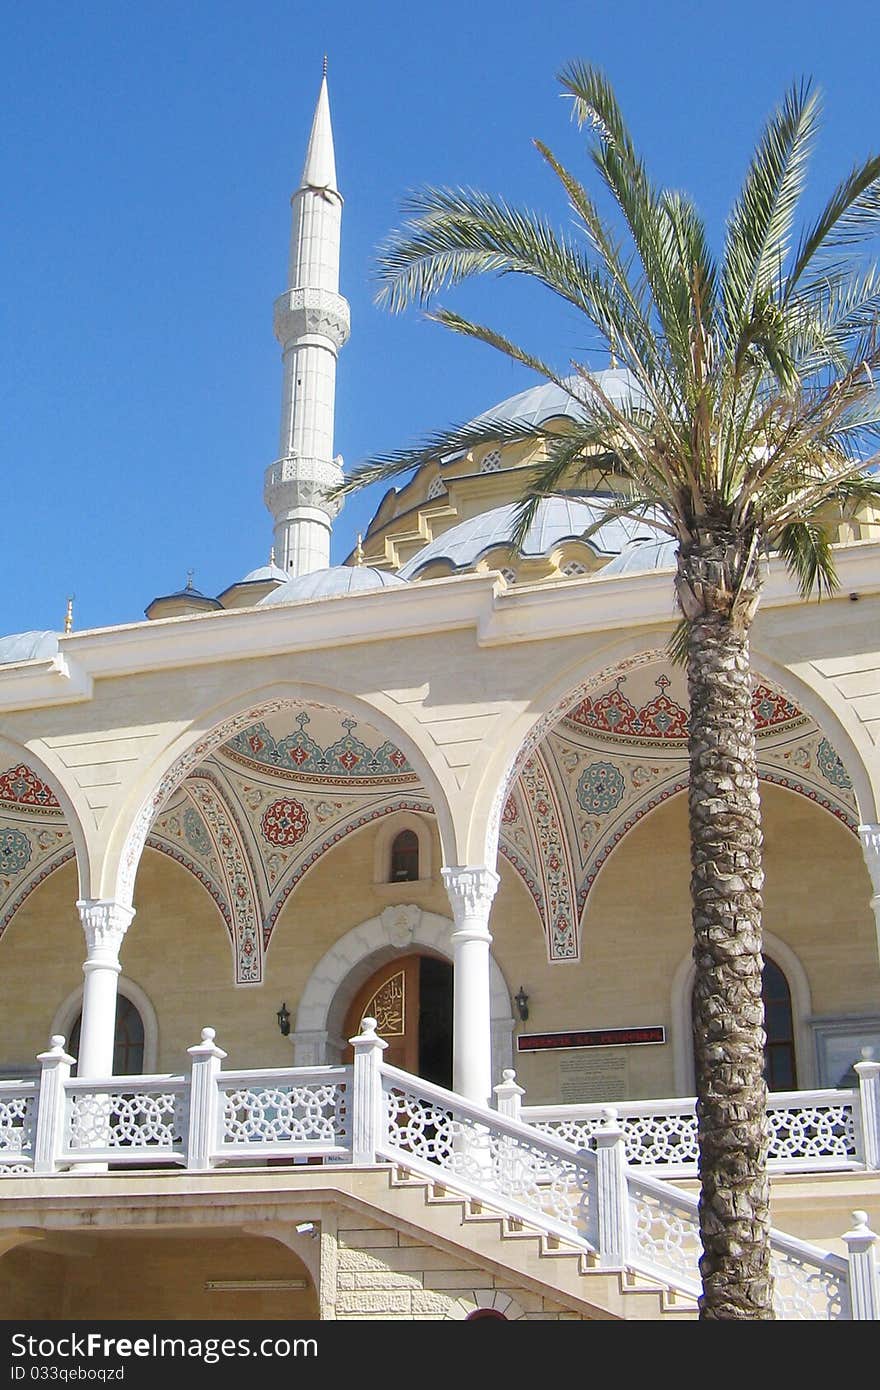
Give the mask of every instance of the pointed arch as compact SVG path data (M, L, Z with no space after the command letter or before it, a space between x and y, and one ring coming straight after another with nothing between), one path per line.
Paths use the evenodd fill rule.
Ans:
M109 838L103 870L102 890L106 896L130 905L137 866L152 820L179 784L213 751L258 718L292 706L306 704L326 707L355 717L373 727L400 748L419 777L435 812L444 852L455 862L455 828L445 781L411 733L370 702L346 692L310 684L283 683L237 695L192 719L186 729L170 742L140 778L117 817Z

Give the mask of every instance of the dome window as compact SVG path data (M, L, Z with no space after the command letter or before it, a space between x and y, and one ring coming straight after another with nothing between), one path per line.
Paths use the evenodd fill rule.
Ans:
M438 474L432 481L426 493L426 500L433 500L445 494L446 490L442 477Z
M480 473L486 473L498 471L502 468L502 462L500 450L496 448L487 453L482 460L480 467Z

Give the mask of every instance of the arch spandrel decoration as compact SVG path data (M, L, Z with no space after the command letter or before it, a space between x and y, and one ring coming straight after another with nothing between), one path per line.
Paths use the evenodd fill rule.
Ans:
M18 908L54 871L75 858L73 838L63 809L53 790L27 762L19 760L4 768L0 774L0 936L4 932Z
M559 882L564 862L556 846L563 842L570 856L571 921L579 924L597 876L617 846L635 825L663 802L685 790L688 783L688 709L683 673L668 666L664 654L655 651L634 657L603 676L602 680L555 707L555 721L536 745L531 739L518 760L518 773L499 814L499 848L527 884L547 932L549 960L578 959L579 950L568 951L551 923L562 899L559 892L547 891L551 871ZM831 741L810 716L771 682L756 676L753 699L755 713L759 778L803 796L857 833L858 813L850 775ZM527 811L535 802L535 767L542 769L544 789L539 805L553 807L554 835Z
M260 984L264 957L275 923L291 891L323 856L356 831L391 816L418 817L422 835L431 838L424 816L433 814L433 807L405 754L379 732L334 707L278 701L235 719L233 736L220 743L216 729L209 753L202 742L187 752L185 780L170 791L151 824L147 843L188 868L211 894L227 927L233 947L235 984Z
M269 698L219 720L210 730L188 742L186 733L177 741L181 750L175 758L172 748L166 751L166 767L126 828L120 819L116 832L119 858L114 883L116 899L130 904L140 855L153 821L175 791L194 769L225 745L233 744L232 752L243 754L240 736L279 712L302 709L333 712L343 721L343 733L334 746L323 751L333 757L329 781L340 775L352 782L358 777L363 785L404 781L422 789L429 799L440 828L441 838L454 845L453 820L446 796L424 753L402 729L394 727L386 714L354 697L350 700L355 712L332 702L340 697L335 691L332 699L320 702L320 692L313 689L303 697L292 694ZM375 749L368 750L374 757L366 779L353 733L356 713L372 731L385 732ZM112 847L106 870L109 874L114 862ZM346 763L358 764L352 774ZM308 768L307 775L320 769ZM277 753L279 739L273 739Z

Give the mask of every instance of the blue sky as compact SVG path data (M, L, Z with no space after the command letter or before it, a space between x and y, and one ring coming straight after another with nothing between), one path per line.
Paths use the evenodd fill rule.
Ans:
M281 363L271 327L272 302L285 287L290 194L298 181L325 51L344 210L342 288L352 305L352 339L340 355L336 446L349 464L469 417L531 383L525 371L410 314L395 318L374 306L371 268L377 245L399 218L400 198L420 182L474 185L567 217L531 141L544 138L577 172L588 168L554 75L567 60L580 57L606 68L657 180L689 190L719 233L761 124L792 79L811 74L825 92L826 118L811 185L817 197L880 142L877 3L639 1L623 4L562 0L417 4L281 0L151 0L150 4L2 0L3 93L0 383L6 562L0 598L0 634L61 625L67 593L76 594L76 628L137 620L152 597L182 586L191 567L198 588L213 595L267 558L272 528L261 498L263 470L276 455ZM454 302L536 345L561 368L584 352L578 324L529 287L489 282L457 294ZM336 526L333 559L342 559L379 502L369 494L349 501Z

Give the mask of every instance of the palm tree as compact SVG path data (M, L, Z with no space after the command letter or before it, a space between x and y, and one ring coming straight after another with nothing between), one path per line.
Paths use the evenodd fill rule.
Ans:
M690 700L689 809L695 966L694 1023L700 1157L701 1317L709 1319L772 1319L761 982L762 841L751 696L749 641L768 552L778 552L808 595L836 585L828 518L880 498L872 448L880 417L873 376L880 362L877 334L880 288L877 272L858 258L880 224L880 155L868 158L844 177L814 221L794 231L821 105L809 82L794 86L766 124L727 222L720 256L714 255L705 225L687 196L653 185L604 74L575 61L558 78L588 136L593 171L612 203L608 220L580 181L539 141L535 145L563 187L575 221L575 232L557 233L546 218L473 190L427 188L409 197L407 221L380 252L381 300L393 310L432 302L437 291L488 271L535 279L581 314L596 346L629 372L629 398L610 398L603 375L578 362L565 376L506 336L447 309L432 308L429 317L536 370L580 401L579 419L532 430L496 417L438 434L414 448L378 457L354 471L341 490L349 492L483 440L533 439L542 460L522 501L515 540L521 537L541 497L601 477L611 492L605 516L642 517L677 544L675 590L681 617L674 646L687 668Z

